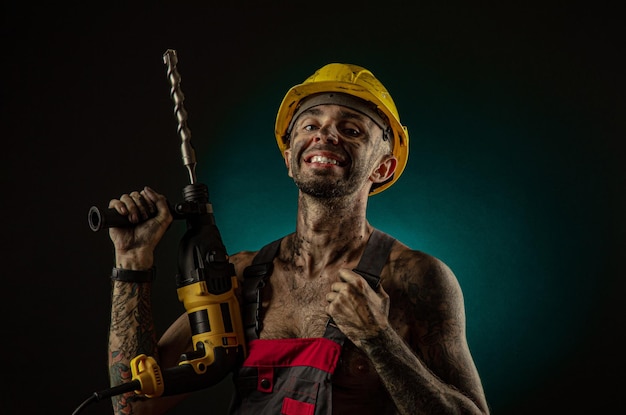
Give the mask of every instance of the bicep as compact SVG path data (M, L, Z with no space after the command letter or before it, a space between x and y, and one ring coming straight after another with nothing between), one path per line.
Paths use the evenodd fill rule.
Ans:
M178 364L179 359L182 354L191 350L192 346L190 325L187 313L183 313L169 327L162 336L158 343L159 357L161 368L171 367Z
M453 386L465 394L478 399L482 394L482 388L475 364L471 355L466 335L466 319L464 301L462 290L456 277L446 265L434 258L428 268L424 273L416 293L415 309L415 319L412 342L418 354L431 371L443 381Z

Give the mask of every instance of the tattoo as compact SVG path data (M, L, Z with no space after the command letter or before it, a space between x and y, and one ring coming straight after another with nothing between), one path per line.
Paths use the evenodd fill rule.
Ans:
M110 385L115 386L125 382L129 382L132 378L132 372L130 368L130 361L139 354L145 354L157 358L156 335L151 313L150 290L149 284L140 284L120 282L114 282L109 340L109 367ZM112 397L114 413L127 414L132 413L131 403L141 398L130 392L123 395Z
M133 357L140 353L153 354L156 350L156 340L153 322L151 314L150 295L150 290L146 288L144 284L136 284L120 283L124 285L112 298L111 333L120 340L119 344L120 348L118 352L127 357Z
M395 329L389 328L380 331L377 336L368 340L364 348L400 413L408 414L481 413L471 396L477 401L481 399L482 389L466 345L462 294L455 277L440 261L420 255L411 255L407 258L398 259L391 265L395 283L389 285L389 294L391 303L390 322ZM399 335L400 327L404 336Z

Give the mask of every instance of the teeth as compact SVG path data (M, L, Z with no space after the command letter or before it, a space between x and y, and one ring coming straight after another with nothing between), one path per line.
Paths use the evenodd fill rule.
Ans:
M313 156L310 161L314 163L323 163L336 165L338 164L337 160L321 156Z

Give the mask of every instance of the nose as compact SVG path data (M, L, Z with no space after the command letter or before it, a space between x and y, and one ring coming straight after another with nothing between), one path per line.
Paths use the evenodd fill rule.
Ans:
M317 131L318 133L315 138L315 141L319 141L332 142L335 144L337 144L339 140L338 137L338 133L336 129L331 125L325 125Z

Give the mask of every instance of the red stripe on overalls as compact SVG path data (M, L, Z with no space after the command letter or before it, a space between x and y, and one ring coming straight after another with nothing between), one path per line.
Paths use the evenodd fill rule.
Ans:
M248 343L248 355L243 363L243 367L284 367L307 366L319 369L332 374L335 370L338 362L341 351L341 345L331 340L324 338L288 338L286 339L261 339L253 340Z

